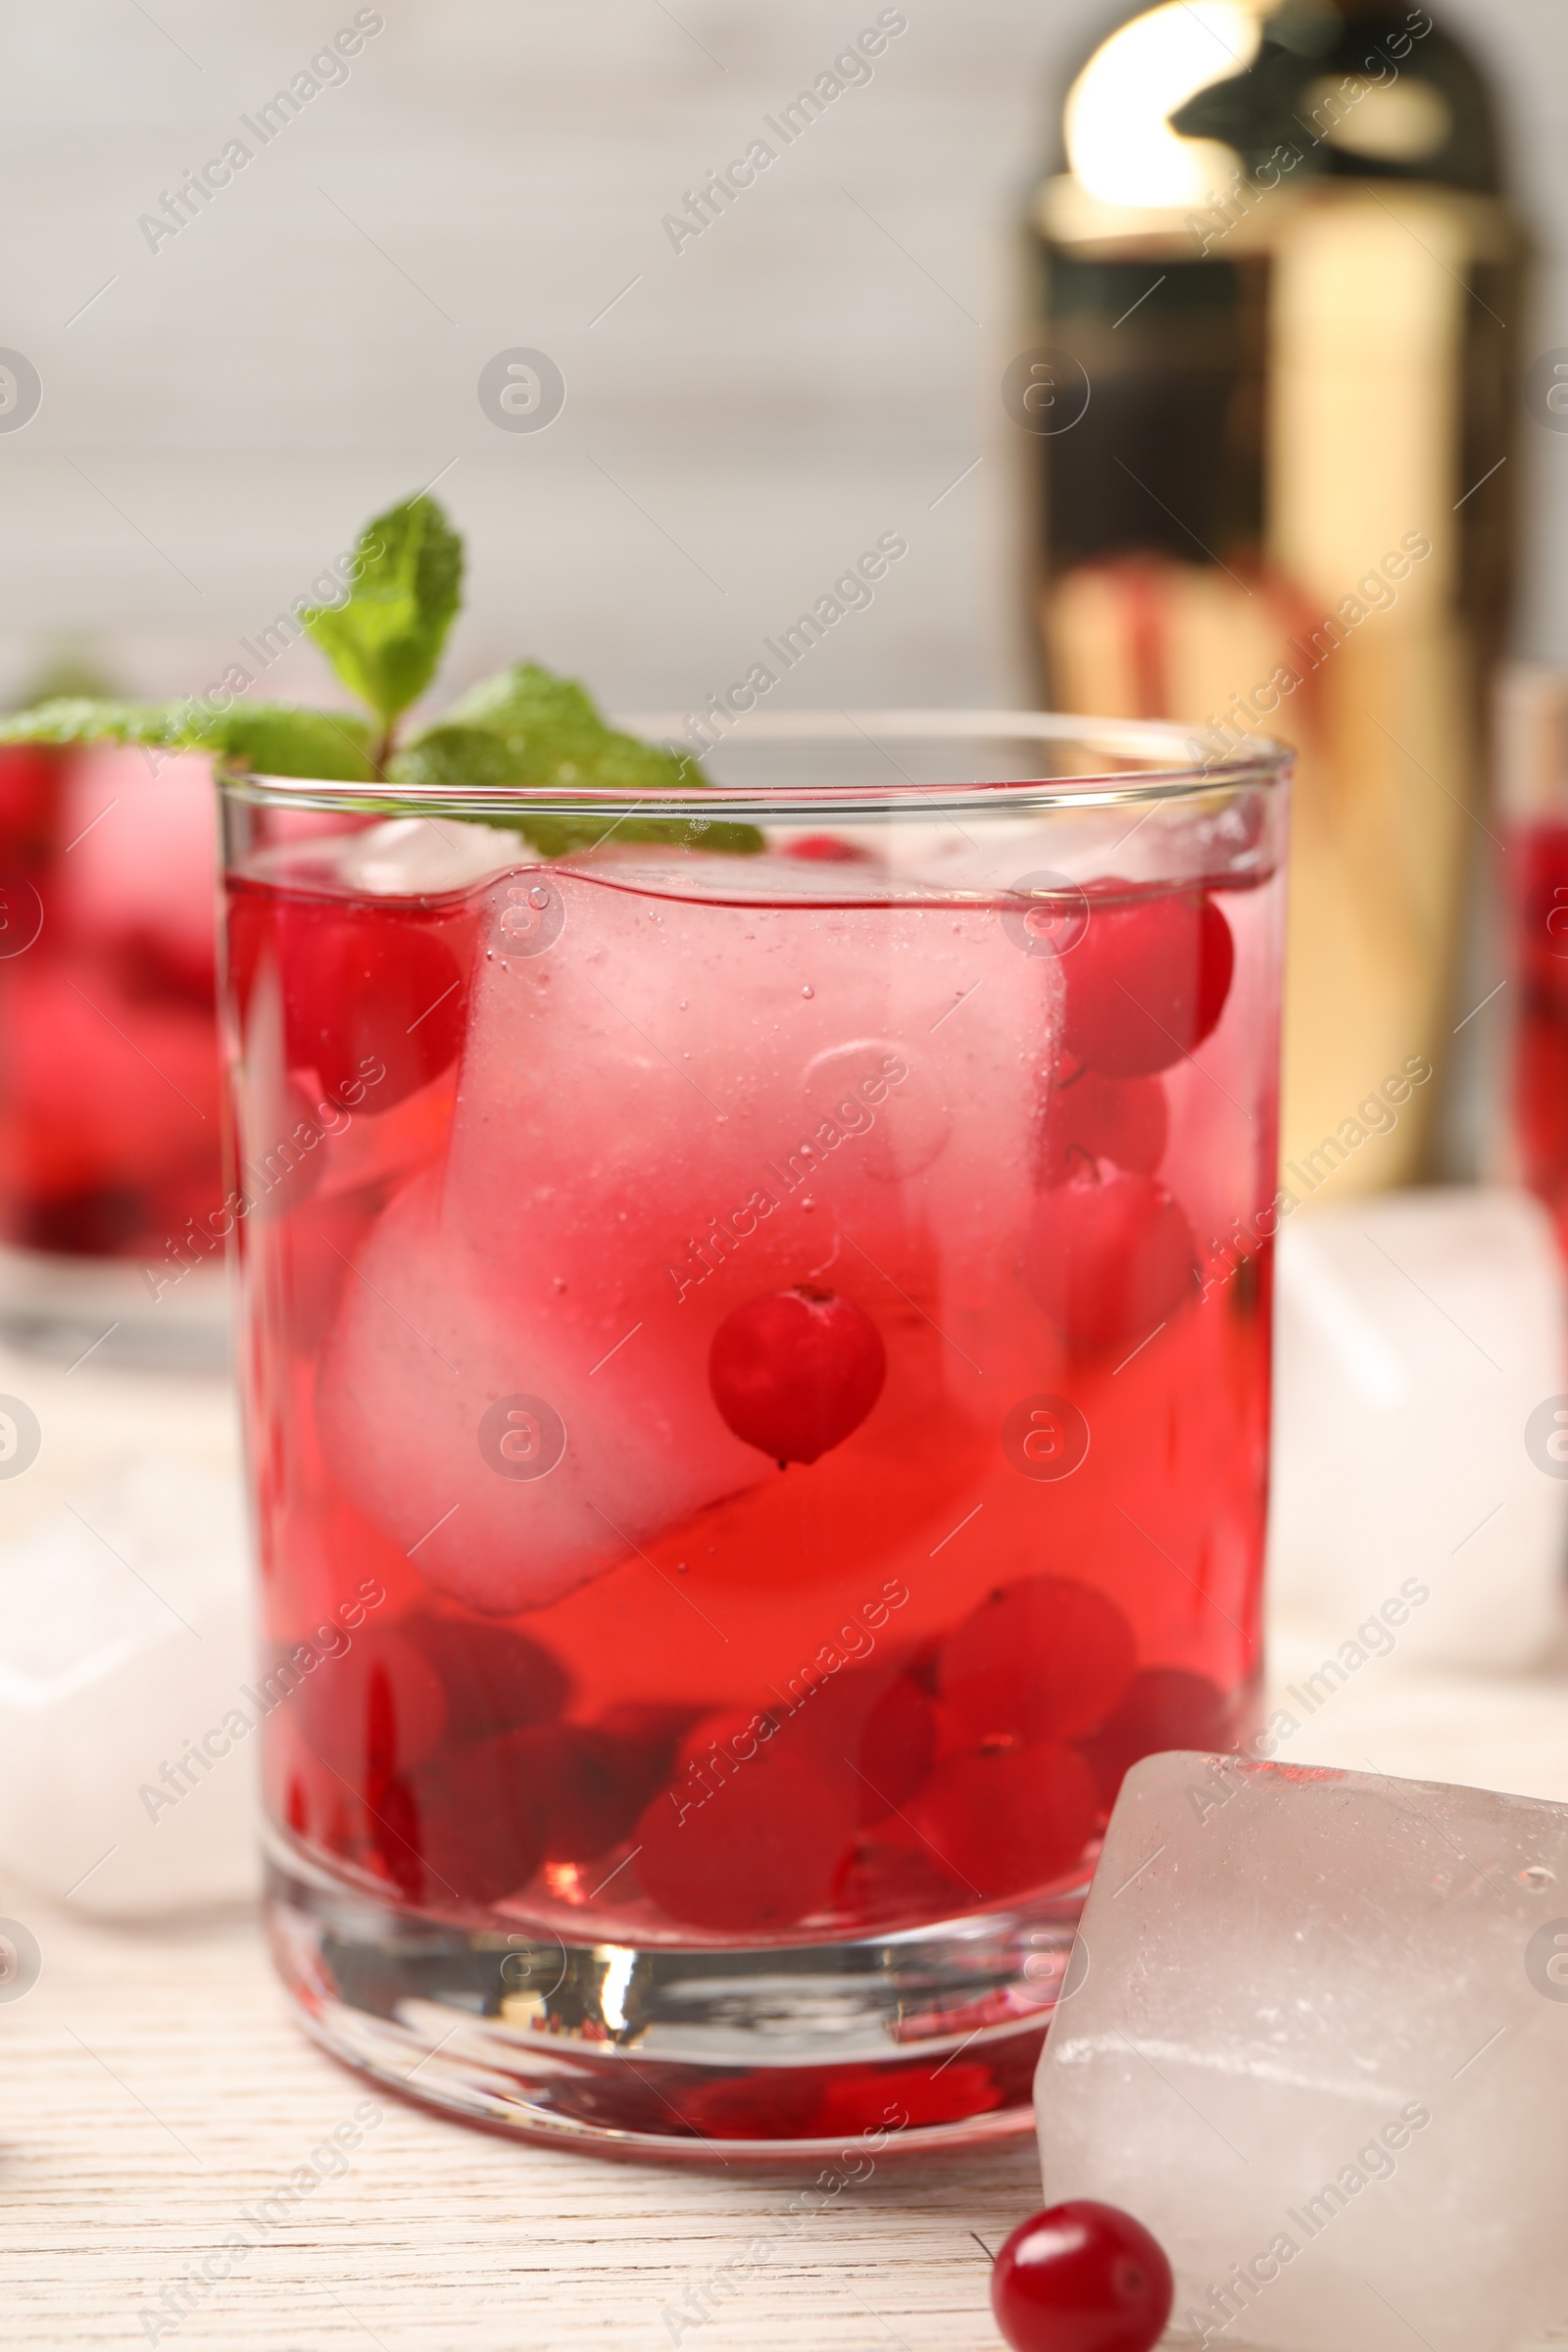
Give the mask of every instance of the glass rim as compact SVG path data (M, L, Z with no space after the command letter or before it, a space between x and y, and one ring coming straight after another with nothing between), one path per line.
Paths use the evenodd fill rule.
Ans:
M523 809L543 815L657 816L702 824L717 817L764 823L834 816L845 822L984 810L1019 815L1177 803L1246 788L1278 788L1287 781L1295 756L1291 746L1255 733L1227 748L1191 726L1172 721L1100 717L1054 711L983 709L849 710L841 708L750 713L737 720L733 732L700 751L691 740L694 713L647 712L618 717L612 722L660 745L704 757L753 746L867 745L1004 741L1082 745L1107 761L1069 775L918 782L904 773L878 782L706 783L684 792L636 792L593 786L470 786L300 778L233 768L218 778L226 795L254 805L386 815L461 816L480 821ZM1115 760L1147 763L1116 769Z

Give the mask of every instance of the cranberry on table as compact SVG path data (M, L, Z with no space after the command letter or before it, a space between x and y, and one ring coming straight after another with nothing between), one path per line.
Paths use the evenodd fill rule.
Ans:
M781 1463L809 1464L850 1436L866 1418L880 1395L886 1375L886 1352L878 1327L857 1304L832 1291L802 1286L758 1297L731 1311L715 1330L710 1352L710 1386L718 1412L735 1435Z
M1139 898L1127 895L1134 887L1116 876L1088 884L1089 916L1083 935L1062 961L1065 988L1064 1042L1069 1053L1098 1071L1115 1078L1146 1076L1167 1068L1212 1034L1224 1007L1234 972L1234 941L1223 911L1203 893Z
M1004 1738L1019 1741L1076 1740L1098 1728L1123 1700L1137 1664L1135 1638L1124 1614L1102 1592L1073 1580L1039 1575L997 1588L960 1622L945 1642L939 1662L939 1690L944 1715L965 1743Z
M1127 2212L1096 2200L1074 2199L1037 2212L1008 2236L997 2257L992 2276L992 2303L999 2327L1014 2352L1151 2352L1166 2327L1174 2299L1174 2280L1169 2261L1152 2233Z
M1198 1250L1192 1227L1178 1201L1150 1175L1130 1173L1104 1160L1079 1164L1069 1180L1037 1196L1023 1261L1028 1287L1042 1308L1072 1345L1088 1348L1114 1346L1149 1335L1197 1293Z

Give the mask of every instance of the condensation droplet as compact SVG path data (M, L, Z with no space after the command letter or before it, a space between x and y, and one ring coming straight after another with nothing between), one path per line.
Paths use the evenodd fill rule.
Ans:
M811 999L814 995L814 989L808 984L804 984L802 990L802 996L806 999Z

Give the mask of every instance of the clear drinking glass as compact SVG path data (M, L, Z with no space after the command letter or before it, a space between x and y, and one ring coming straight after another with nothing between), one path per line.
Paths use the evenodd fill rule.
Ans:
M0 748L0 1327L8 1338L69 1354L220 1367L227 1352L222 1249L207 1227L223 1197L214 960L214 806L208 760L107 744L87 747L18 745Z
M818 2151L861 2132L920 2146L1028 2130L1032 2068L1120 1774L1153 1747L1230 1745L1252 1724L1266 1492L1285 757L1269 744L1215 763L1179 728L1007 713L758 717L705 760L713 788L656 805L578 790L473 793L244 779L226 785L226 1033L238 1147L227 1207L242 1272L242 1360L263 1568L270 1918L279 1967L310 2028L337 2053L449 2110L593 2148L691 2157Z

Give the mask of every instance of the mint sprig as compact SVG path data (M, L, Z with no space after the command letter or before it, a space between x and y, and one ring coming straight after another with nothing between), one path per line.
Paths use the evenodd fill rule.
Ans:
M610 728L583 686L529 663L520 663L469 689L443 719L417 735L390 765L396 780L428 785L479 785L536 791L587 788L651 798L685 798L708 782L694 760ZM755 854L764 846L758 828L732 821L631 815L615 818L590 809L531 813L519 820L530 842L550 858L607 840L660 842L738 855Z
M32 743L51 745L76 745L99 741L158 745L172 742L170 706L79 697L52 698L25 710L0 715L0 744Z
M356 715L270 704L237 704L225 712L213 712L199 703L148 704L62 697L19 713L0 715L0 745L27 742L60 746L112 742L179 751L205 752L232 764L279 775L352 782L374 780L368 722Z
M202 717L185 739L189 747L209 751L227 765L257 773L356 783L375 781L377 773L369 724L358 714L272 704L237 702L225 714Z
M163 704L61 696L0 720L0 741L66 745L112 741L209 753L226 766L276 776L469 791L570 792L586 788L649 801L648 812L609 817L593 808L523 813L497 808L490 821L516 826L539 855L551 859L606 840L656 842L734 855L756 854L764 844L757 827L728 820L671 816L658 806L708 787L697 760L611 728L582 685L524 662L475 686L402 745L397 722L432 678L461 601L464 546L436 501L422 493L373 518L361 537L351 592L341 606L300 608L302 621L343 681L373 717L240 699L218 710L203 697Z
M377 763L391 754L394 723L426 688L434 674L461 601L465 549L438 503L424 493L388 510L368 524L358 545L350 593L343 604L301 609L300 618L344 684L377 714L384 729Z

